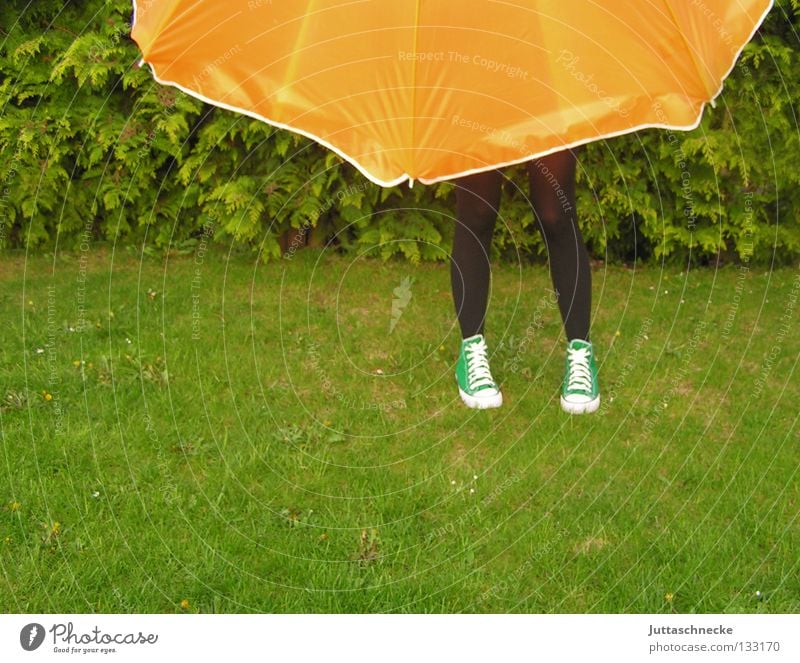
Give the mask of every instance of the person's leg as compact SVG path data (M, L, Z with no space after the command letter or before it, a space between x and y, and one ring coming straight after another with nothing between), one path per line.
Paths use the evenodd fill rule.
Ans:
M530 162L528 168L530 195L536 218L547 247L552 282L557 295L560 311L568 341L575 339L589 340L591 305L591 276L589 258L577 221L575 194L576 157L572 150L564 150Z
M453 298L463 338L467 338L477 334L483 334L490 279L490 248L502 190L502 174L499 169L467 176L456 181L457 218L451 258L451 281Z
M591 276L589 258L576 218L575 181L576 157L571 150L566 150L529 163L530 194L538 223L547 247L551 276L568 342L567 347L564 377L561 390L561 406L567 413L578 414L597 411L600 401L597 370L593 346L589 339L591 306Z
M468 407L482 409L502 406L502 395L490 371L488 349L483 335L490 280L490 248L502 190L502 173L497 170L467 176L457 180L457 218L451 260L451 282L454 302L462 335L462 339L455 375L461 399Z

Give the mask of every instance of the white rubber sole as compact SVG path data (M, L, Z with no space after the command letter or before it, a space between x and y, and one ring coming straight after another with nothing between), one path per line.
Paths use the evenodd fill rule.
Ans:
M469 407L473 409L484 409L497 408L502 405L502 392L489 396L478 397L472 396L463 391L459 385L459 393L463 402Z
M600 402L600 397L599 394L596 398L590 401L579 403L567 401L561 396L560 400L562 409L566 412L572 414L582 414L595 412L599 408Z

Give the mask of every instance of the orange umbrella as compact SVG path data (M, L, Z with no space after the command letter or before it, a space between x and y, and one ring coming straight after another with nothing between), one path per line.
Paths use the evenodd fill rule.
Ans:
M530 0L317 0L311 3L264 0L134 0L133 36L156 79L203 100L308 136L338 153L376 183L387 187L407 180L430 183L527 160L587 142L650 127L690 129L698 125L705 104L720 94L723 80L773 4L772 0L612 0L600 1Z

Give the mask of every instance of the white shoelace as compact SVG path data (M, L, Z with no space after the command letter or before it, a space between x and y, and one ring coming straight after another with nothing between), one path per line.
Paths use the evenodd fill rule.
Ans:
M481 386L496 386L490 372L487 354L487 346L482 338L479 342L472 343L466 347L467 371L467 376L470 389L474 390Z
M584 391L591 392L592 386L592 379L590 367L590 349L588 348L568 348L567 354L569 366L568 380L567 389L570 391L578 389Z

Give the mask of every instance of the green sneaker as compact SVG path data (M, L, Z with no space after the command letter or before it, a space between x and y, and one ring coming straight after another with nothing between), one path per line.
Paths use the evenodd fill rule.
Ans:
M598 409L600 402L600 398L597 374L597 370L592 343L579 339L572 339L568 345L565 366L565 374L562 386L561 405L563 410L572 414L591 413Z
M491 374L488 361L487 348L483 334L478 334L462 340L460 352L456 368L456 377L462 401L470 408L481 409L501 407L502 403L502 395Z

